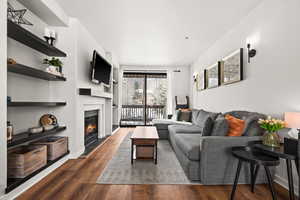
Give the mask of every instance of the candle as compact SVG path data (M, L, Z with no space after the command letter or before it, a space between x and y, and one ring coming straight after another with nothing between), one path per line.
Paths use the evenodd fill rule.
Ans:
M56 38L56 34L55 30L51 30L50 35L50 37L55 39Z
M45 28L44 36L46 37L50 37L51 36L50 31L48 28Z

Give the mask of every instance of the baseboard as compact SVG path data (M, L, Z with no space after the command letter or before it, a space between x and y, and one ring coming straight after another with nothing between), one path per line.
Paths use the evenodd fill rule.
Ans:
M274 181L278 184L280 185L288 191L289 189L288 184L288 180L285 179L285 178L278 176L280 175L275 175L275 177ZM294 184L294 192L297 197L298 195L298 185Z
M51 166L44 170L21 185L7 194L4 195L0 197L0 200L12 200L16 198L31 187L36 184L42 179L48 175L56 169L62 165L69 159L69 155L68 155L55 163Z
M77 159L78 158L84 153L85 149L83 148L80 149L80 150L74 153L71 153L70 157L68 158L73 159Z

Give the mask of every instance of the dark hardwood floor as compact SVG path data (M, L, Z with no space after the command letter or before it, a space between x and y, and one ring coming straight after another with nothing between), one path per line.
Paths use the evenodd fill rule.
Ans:
M171 200L226 200L230 198L231 186L204 186L182 185L104 185L96 184L96 180L101 173L108 162L112 157L118 148L123 139L128 133L130 129L126 128L122 128L98 149L87 158L70 160L43 179L17 198L19 200L80 200L123 200L132 199L141 200L156 199L160 200L164 199ZM236 200L268 200L272 198L266 185L257 185L255 194L251 193L248 185L239 185L236 194ZM276 184L278 200L284 200L288 199L288 194L286 190Z

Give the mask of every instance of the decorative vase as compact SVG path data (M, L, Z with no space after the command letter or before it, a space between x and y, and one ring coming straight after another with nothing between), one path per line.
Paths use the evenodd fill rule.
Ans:
M62 71L62 67L58 66L56 66L50 65L49 67L53 69L55 71L61 73Z
M280 139L277 133L275 132L268 132L264 134L262 141L264 145L272 147L280 147Z
M61 76L62 75L61 70L62 72L62 68L57 66L49 65L46 69L47 72L55 75Z

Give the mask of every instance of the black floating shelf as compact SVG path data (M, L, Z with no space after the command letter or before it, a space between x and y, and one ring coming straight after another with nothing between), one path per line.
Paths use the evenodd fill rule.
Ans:
M65 106L66 104L66 102L35 102L27 101L29 102L25 101L10 101L12 102L8 102L7 105L9 107L48 107Z
M68 55L62 51L53 46L49 45L47 42L30 32L19 25L9 20L7 20L7 36L25 45L42 53L49 56L60 57L65 57Z
M52 81L66 81L66 78L64 77L55 75L44 71L33 68L20 64L8 64L8 72L16 73L19 74L28 76L45 80Z
M58 127L54 129L47 131L45 131L41 133L32 134L28 132L18 133L20 134L15 135L13 139L12 140L7 142L7 147L9 148L22 144L34 141L42 138L56 134L65 130L66 130L66 127L64 126L60 127Z
M24 178L17 178L19 179L12 178L8 178L7 181L7 188L5 190L6 193L8 193L22 184L31 178L38 174L42 171L55 163L70 153L69 150L67 153L52 161L48 161L47 164L43 167L36 171Z

